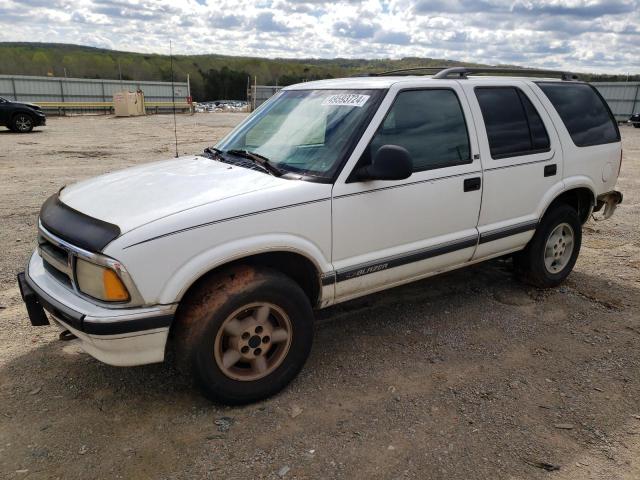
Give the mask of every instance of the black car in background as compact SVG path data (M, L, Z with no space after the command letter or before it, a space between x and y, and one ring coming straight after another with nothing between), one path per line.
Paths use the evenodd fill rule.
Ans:
M14 132L23 133L30 132L35 126L41 126L46 124L46 117L39 106L27 103L22 103L8 100L4 98L0 97L0 126L5 126Z
M635 128L640 128L640 113L633 113L630 118L628 122L632 123Z

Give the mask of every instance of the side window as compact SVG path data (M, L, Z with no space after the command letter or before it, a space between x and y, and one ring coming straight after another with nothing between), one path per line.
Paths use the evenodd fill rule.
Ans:
M363 163L367 163L373 153L382 146L390 144L402 146L408 150L413 160L414 172L463 164L471 163L470 144L463 111L457 96L454 91L447 89L431 89L400 92L381 126L372 139Z
M553 105L566 127L575 145L581 147L616 142L620 140L620 134L614 118L604 101L591 85L578 83L537 82L537 84Z
M487 132L489 145L492 158L496 159L531 154L549 150L550 144L547 132L538 112L525 94L519 89L515 87L477 87L475 91L482 113Z

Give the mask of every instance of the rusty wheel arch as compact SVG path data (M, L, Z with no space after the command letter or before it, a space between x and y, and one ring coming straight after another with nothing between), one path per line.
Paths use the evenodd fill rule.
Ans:
M320 277L321 273L315 263L305 256L299 253L288 251L271 251L251 255L230 261L226 263L219 265L204 273L191 284L184 292L179 301L181 303L191 295L202 284L208 282L220 272L242 266L252 267L258 269L262 268L279 271L293 280L300 286L307 296L313 308L319 304L321 284Z

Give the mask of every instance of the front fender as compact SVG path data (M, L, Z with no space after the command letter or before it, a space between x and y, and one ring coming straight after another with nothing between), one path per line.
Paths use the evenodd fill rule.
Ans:
M179 302L190 286L205 274L218 267L237 260L262 253L273 252L290 252L299 254L305 257L315 265L318 273L332 271L331 263L323 254L319 247L308 240L298 236L286 234L268 234L238 240L229 243L218 245L193 257L183 264L169 279L159 295L158 301L162 304Z

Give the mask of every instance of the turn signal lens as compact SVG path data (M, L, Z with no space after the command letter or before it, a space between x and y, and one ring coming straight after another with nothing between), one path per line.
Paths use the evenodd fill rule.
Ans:
M122 282L115 272L113 270L105 269L103 271L103 281L105 297L109 301L125 301L129 299L129 294Z
M120 302L129 300L129 293L116 272L108 268L91 263L77 258L76 267L76 277L79 290L84 293L99 300L110 302Z

